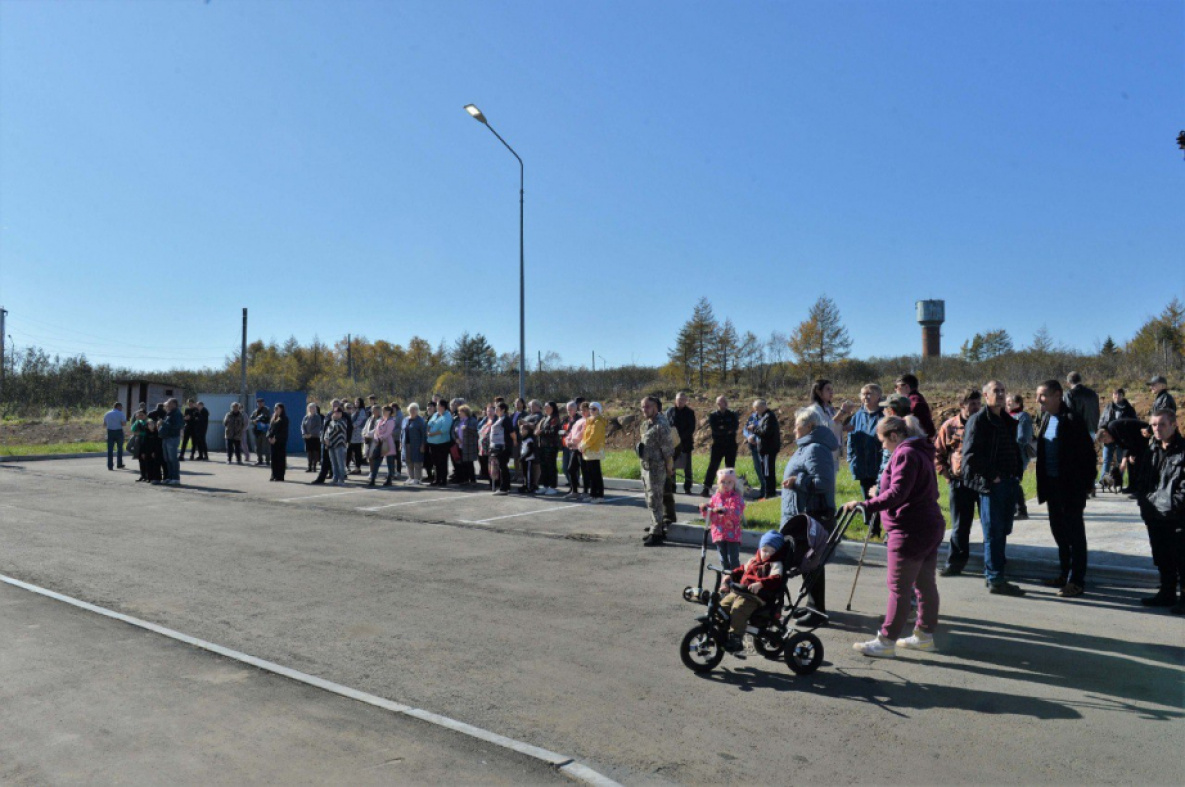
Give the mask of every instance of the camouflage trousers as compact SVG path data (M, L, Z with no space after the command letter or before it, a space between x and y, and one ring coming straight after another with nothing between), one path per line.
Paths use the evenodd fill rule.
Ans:
M643 466L641 474L644 486L646 503L652 519L651 533L665 534L667 524L675 521L673 486L669 481L665 466L661 465L657 467L649 467Z

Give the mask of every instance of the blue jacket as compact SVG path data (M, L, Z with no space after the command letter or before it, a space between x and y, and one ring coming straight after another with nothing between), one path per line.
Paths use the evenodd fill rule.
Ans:
M877 479L881 471L882 447L876 433L879 422L883 416L883 412L880 408L872 412L862 407L854 414L849 422L853 427L848 439L847 458L853 478L858 480Z
M184 418L179 408L167 413L160 421L158 428L158 432L161 439L167 439L181 436L184 425Z
M1022 466L1026 469L1028 464L1033 457L1029 452L1033 448L1032 444L1034 436L1034 425L1031 416L1022 410L1014 415L1018 423L1017 440L1020 448L1022 461Z
M809 434L796 440L796 450L787 463L783 476L783 481L792 476L798 476L794 489L782 489L782 524L798 514L807 514L823 510L831 512L835 510L835 486L836 468L833 452L840 446L832 430L825 426L818 426Z
M418 415L414 417L405 417L401 429L404 458L406 462L422 463L424 459L426 436L426 425L423 418Z
M450 412L438 413L429 418L427 425L428 436L426 441L430 444L446 444L452 442L452 434L453 418Z

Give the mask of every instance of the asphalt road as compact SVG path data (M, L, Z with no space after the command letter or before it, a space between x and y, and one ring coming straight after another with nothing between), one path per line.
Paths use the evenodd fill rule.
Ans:
M294 501L332 488L266 483L257 469L185 464L195 488L149 488L90 459L0 467L0 572L350 686L433 711L569 755L624 783L780 783L957 782L1175 784L1182 780L1181 730L1185 707L1185 628L1181 619L1141 609L1131 589L1094 585L1083 599L1061 600L1035 584L1025 599L989 597L977 576L944 580L940 652L869 662L849 647L875 632L885 601L883 568L865 567L852 613L837 613L833 627L822 632L827 663L811 678L795 678L781 662L730 659L708 678L696 677L680 664L677 644L700 610L678 596L693 579L699 551L682 547L640 549L644 513L633 499L595 508L427 490L389 490ZM841 611L853 568L838 564L829 569L830 607ZM411 500L425 491L447 499L437 503Z
M548 765L465 736L309 687L5 584L0 588L0 727L0 783L16 785L83 784L190 785L268 783L289 785L425 783L518 785L570 783Z

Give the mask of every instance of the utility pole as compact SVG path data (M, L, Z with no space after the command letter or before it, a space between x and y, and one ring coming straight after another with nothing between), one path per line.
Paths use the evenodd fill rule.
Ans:
M537 352L537 371L541 373L542 371L541 350Z
M245 411L247 411L248 403L247 375L247 332L248 310L245 306L242 310L241 364L241 389L242 405Z
M353 380L354 378L352 360L352 335L348 333L347 338L347 375Z
M0 306L0 403L3 399L6 369L5 364L5 350L7 339L7 335L5 329L5 319L7 314L7 310Z
M592 351L592 362L591 360L592 366L592 371L595 372L595 367L596 355L595 351L596 350Z

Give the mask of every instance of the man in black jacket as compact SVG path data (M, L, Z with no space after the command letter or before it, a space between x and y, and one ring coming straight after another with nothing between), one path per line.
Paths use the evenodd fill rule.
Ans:
M684 473L684 493L691 494L693 482L692 473L692 453L694 449L694 435L697 423L695 413L688 405L688 398L685 393L680 392L675 396L674 405L665 414L670 427L675 432L676 452L674 459L674 469L667 483L673 492L676 485L675 473L682 466Z
M1067 406L1060 383L1051 379L1037 387L1037 400L1043 411L1036 434L1037 446L1036 470L1038 501L1046 503L1051 531L1058 548L1060 568L1058 577L1043 581L1046 586L1059 588L1058 595L1066 598L1080 596L1084 592L1088 553L1083 511L1095 479L1096 457L1089 427L1081 414Z
M709 464L704 478L702 496L706 498L711 496L716 474L722 460L726 468L735 468L737 449L737 433L739 426L739 416L728 408L728 400L723 396L716 398L716 410L709 414L708 418L712 441Z
M178 457L178 461L185 461L184 455L187 447L191 450L189 459L193 461L197 446L195 436L196 421L198 412L194 399L188 399L182 413L183 419L183 428Z
M1063 393L1063 400L1068 409L1078 414L1083 420L1089 434L1093 436L1097 431L1100 419L1100 402L1098 394L1083 383L1081 373L1074 371L1067 376L1067 383L1072 387Z
M985 582L992 594L1023 596L1024 590L1005 580L1006 540L1012 530L1016 498L1023 466L1017 438L1017 422L1006 410L1006 388L1001 382L992 380L982 388L985 407L969 417L964 428L962 452L962 471L963 485L980 493L979 506L984 545L984 570Z
M1136 419L1137 415L1134 408L1125 397L1125 390L1117 387L1112 394L1111 400L1104 408L1101 415L1096 433L1099 440L1103 442L1103 448L1102 465L1099 476L1099 481L1106 477L1114 464L1121 468L1120 477L1122 479L1123 460L1127 452L1125 447L1113 440L1108 442L1104 437L1107 433L1107 427L1112 423L1118 420Z
M194 440L197 452L197 456L200 461L209 461L208 453L207 434L210 417L210 413L202 401L196 402L197 412L194 431Z
M1175 410L1155 410L1150 421L1153 437L1144 471L1140 474L1138 499L1141 513L1148 530L1153 559L1160 576L1160 588L1156 595L1142 599L1144 606L1171 607L1172 614L1185 614L1185 440L1178 431Z
M1148 385L1154 397L1154 401L1151 411L1153 413L1159 410L1169 410L1175 413L1177 409L1176 404L1174 399L1168 390L1167 383L1167 379L1162 375L1157 375L1149 380Z
M776 459L781 447L780 426L775 412L769 408L765 399L757 399L753 406L758 416L757 422L752 428L752 432L758 440L761 469L762 490L760 495L761 499L771 499L779 496L778 489L779 480L776 471Z

